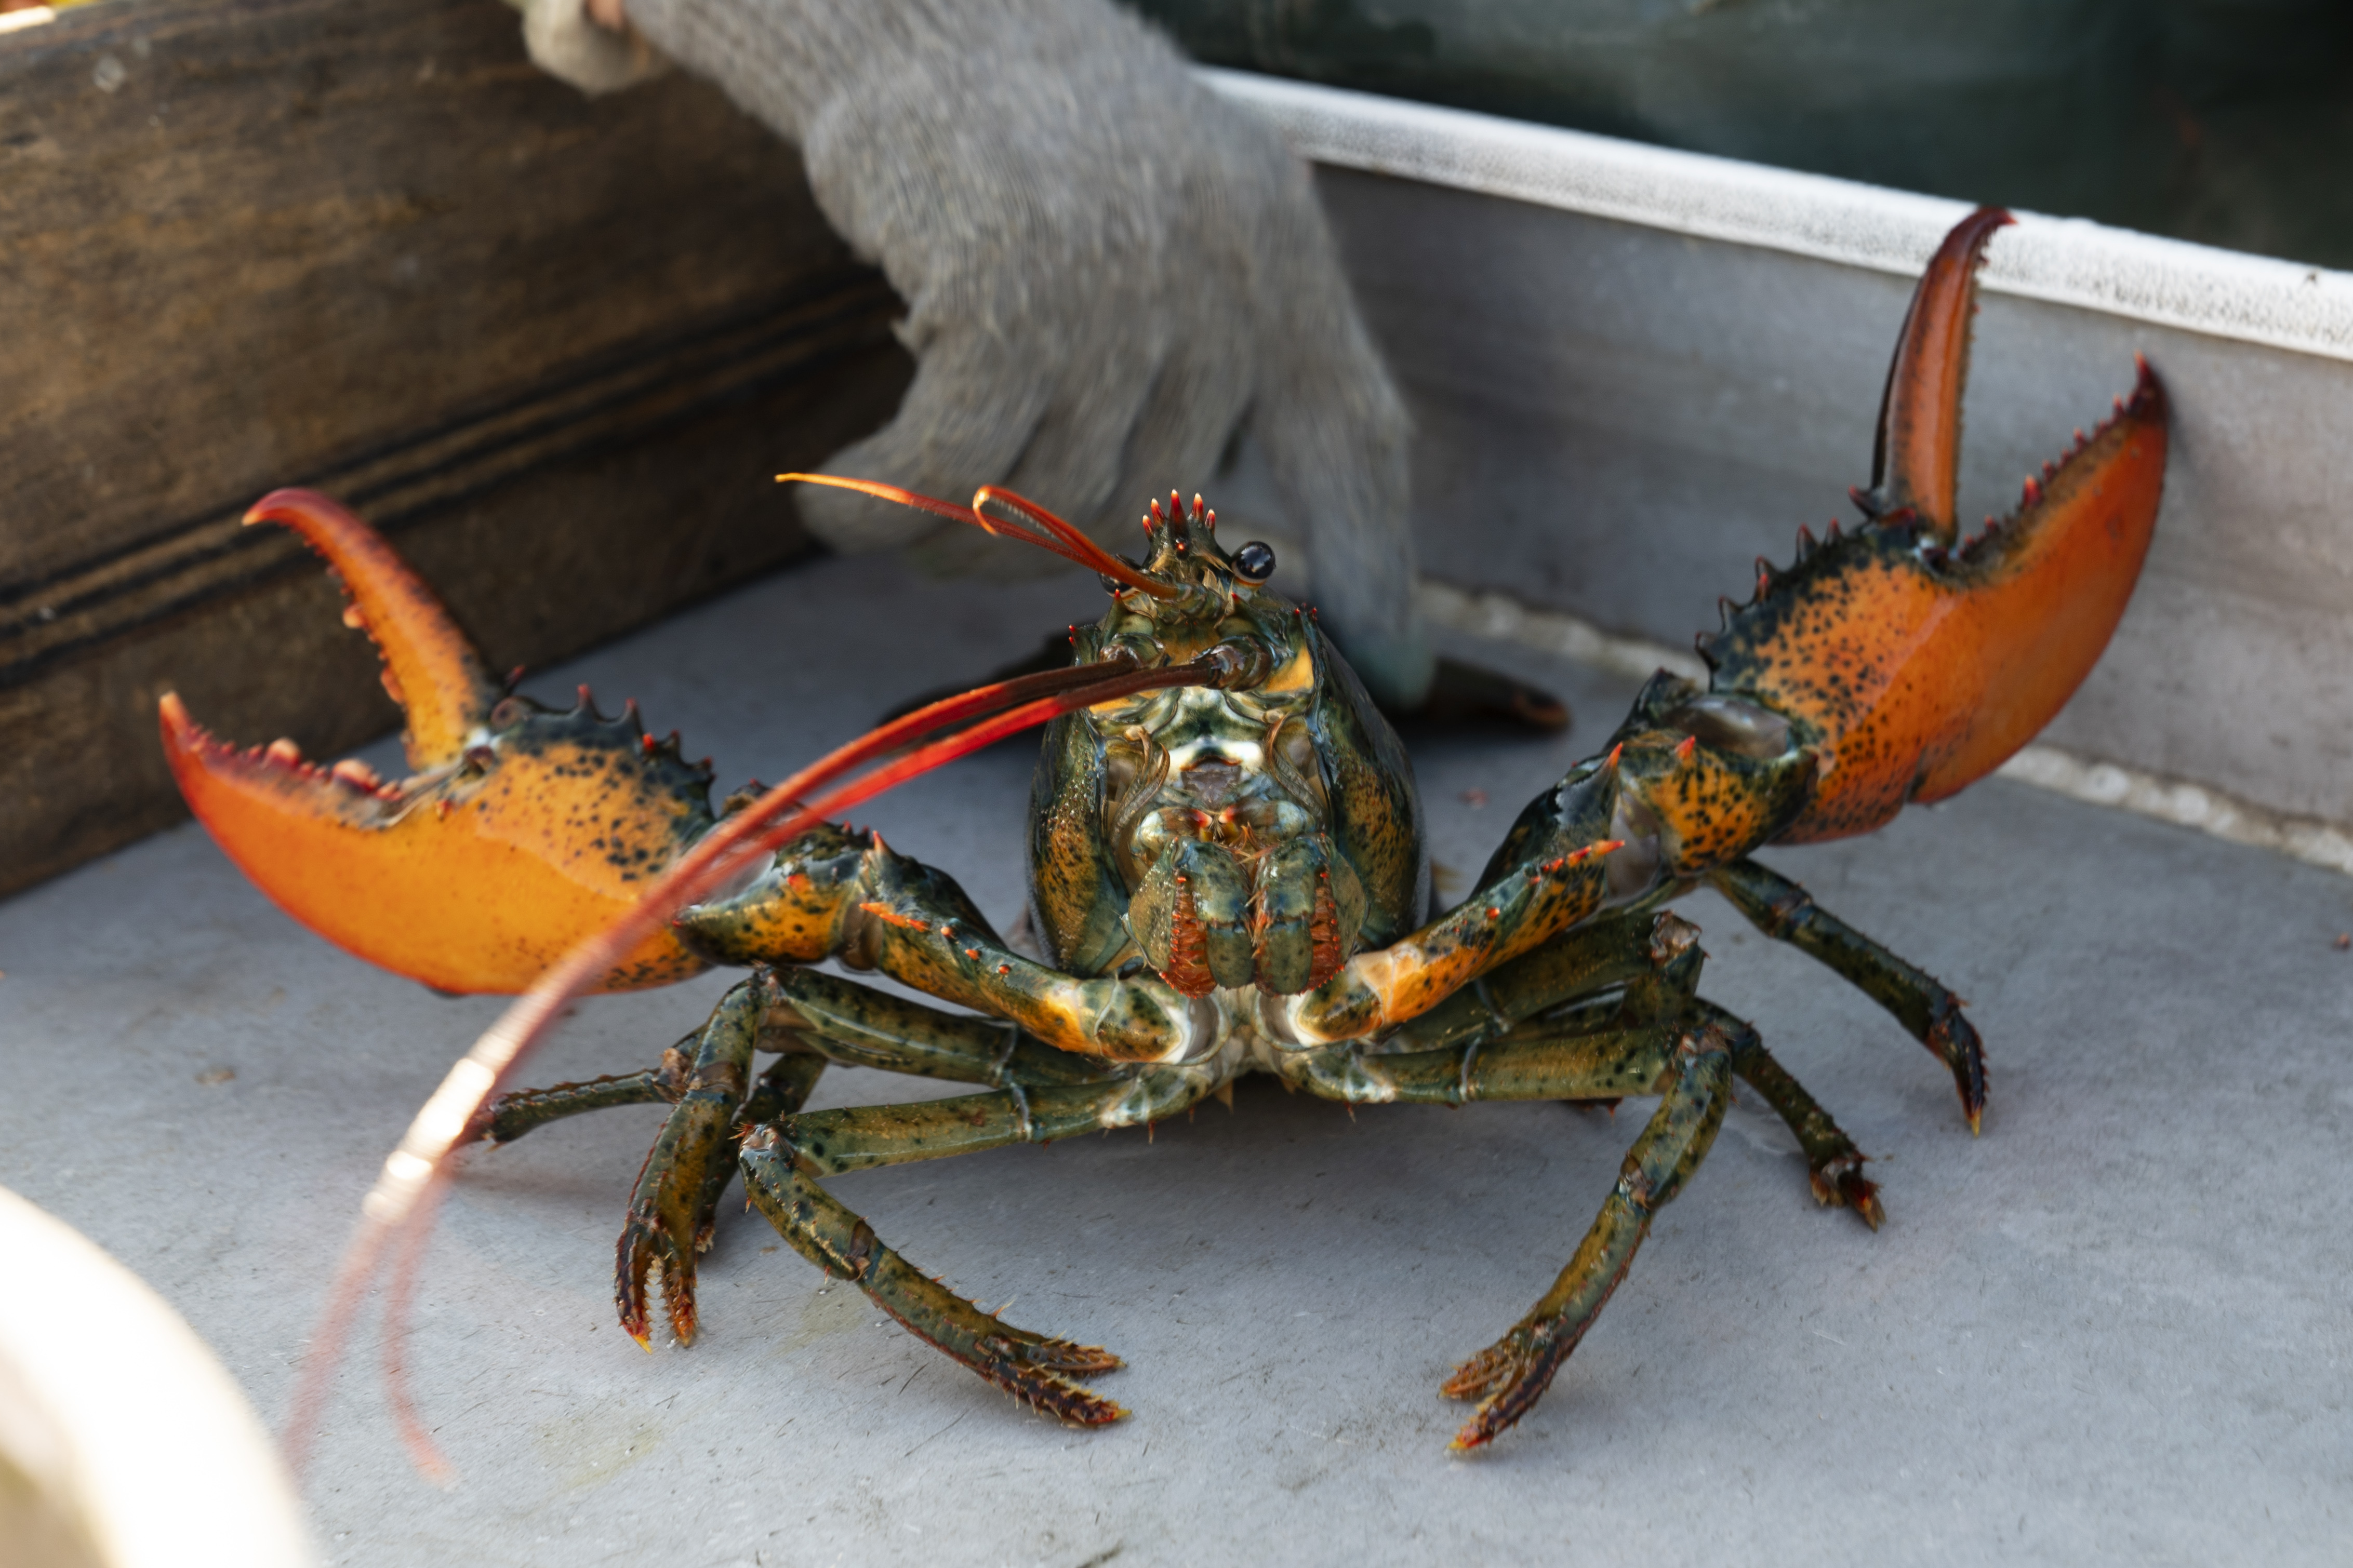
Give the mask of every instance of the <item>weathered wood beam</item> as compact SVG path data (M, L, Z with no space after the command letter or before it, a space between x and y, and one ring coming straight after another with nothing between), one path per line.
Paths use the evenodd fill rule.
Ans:
M154 698L174 686L222 732L258 742L288 733L317 754L393 728L364 642L341 626L323 572L283 533L239 528L242 509L277 485L304 483L338 494L396 535L500 665L548 662L793 557L808 546L771 474L814 460L888 417L912 368L888 333L898 302L824 225L792 153L709 90L680 78L597 102L540 76L523 57L513 13L490 0L151 0L94 5L0 37L0 547L1 892L52 874L181 816L153 735Z

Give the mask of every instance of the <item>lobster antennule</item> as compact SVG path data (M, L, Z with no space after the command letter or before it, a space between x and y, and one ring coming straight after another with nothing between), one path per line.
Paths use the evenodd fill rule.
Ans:
M1888 370L1875 439L1871 487L1854 498L1868 515L1880 518L1907 509L1944 544L1950 546L1956 534L1955 499L1959 462L1962 394L1967 378L1978 270L1991 236L2015 221L2005 209L1980 206L1950 230L1931 258L1915 291Z
M989 484L978 488L970 505L963 506L883 482L822 474L790 472L776 476L778 482L807 483L851 490L959 521L973 524L992 534L1033 544L1157 599L1176 597L1182 590L1160 582L1106 552L1077 528L1045 507L1008 489ZM991 506L1004 507L1018 515L1018 522L990 514Z
M267 521L289 526L327 562L350 600L345 622L368 633L383 658L385 689L406 713L406 748L412 769L432 768L456 761L502 693L480 657L438 597L374 529L333 500L312 490L290 488L269 493L243 516L246 526Z

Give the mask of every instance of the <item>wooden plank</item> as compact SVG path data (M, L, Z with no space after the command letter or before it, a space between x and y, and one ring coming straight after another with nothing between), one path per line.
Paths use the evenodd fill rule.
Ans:
M888 417L912 368L887 332L897 301L823 224L791 152L712 92L681 78L594 103L539 75L523 57L512 13L485 0L154 0L90 7L0 39L0 719L20 741L0 765L0 891L26 884L179 816L153 733L154 695L175 684L205 719L243 740L293 734L312 752L350 746L395 722L314 563L280 531L239 529L242 508L275 485L306 482L346 498L402 540L499 664L545 662L793 557L807 545L770 474L814 459Z

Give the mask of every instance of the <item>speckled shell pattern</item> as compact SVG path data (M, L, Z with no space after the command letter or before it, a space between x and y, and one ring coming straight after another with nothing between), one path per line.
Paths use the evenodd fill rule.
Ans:
M626 913L646 889L711 824L708 766L683 762L675 741L647 737L633 706L608 720L582 689L575 708L558 711L504 690L434 593L363 520L323 495L292 489L267 496L246 518L289 526L325 559L346 593L345 624L368 635L382 658L385 690L404 707L411 778L386 782L356 760L327 767L306 761L290 739L241 751L206 733L172 693L161 699L159 717L166 759L186 800L227 854L290 915L349 952L448 993L518 993L575 943ZM672 984L704 967L668 930L654 931L600 981L597 990L626 990Z
M1222 987L1256 983L1278 994L1306 990L1353 952L1395 941L1427 914L1430 883L1419 800L1403 747L1353 672L1311 616L1272 594L1257 593L1245 608L1253 631L1282 649L1271 691L1189 694L1073 713L1049 726L1034 778L1028 844L1032 923L1054 964L1077 975L1104 974L1141 956L1166 973L1168 950L1150 951L1168 921L1156 900L1170 881L1210 943L1228 942L1227 957L1202 952L1200 979ZM1228 791L1275 798L1305 808L1252 830L1235 856L1200 838L1175 837L1155 858L1133 825L1155 811L1186 811L1197 804L1179 780L1163 778L1145 797L1122 805L1144 749L1165 757L1171 742L1221 733L1263 736L1271 717L1282 721ZM1134 633L1117 610L1101 626L1074 632L1074 657L1092 660L1108 639ZM1303 943L1288 950L1269 938L1282 928L1285 900L1301 906ZM1335 887L1332 909L1347 919L1327 932L1315 926L1320 887ZM1330 942L1303 968L1277 955ZM1229 745L1223 754L1252 757L1247 745Z

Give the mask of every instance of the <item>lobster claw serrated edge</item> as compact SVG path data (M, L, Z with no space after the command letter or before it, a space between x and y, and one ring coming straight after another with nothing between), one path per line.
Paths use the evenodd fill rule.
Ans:
M369 632L384 658L385 688L406 710L412 778L384 784L360 763L314 765L289 741L242 752L208 735L173 692L162 697L159 717L167 760L188 804L231 859L292 918L353 954L447 993L520 993L562 952L629 908L643 887L711 824L707 768L683 763L674 743L646 737L632 708L607 721L586 700L565 713L501 692L439 601L375 531L348 510L312 491L279 490L257 505L245 519L292 526L329 563L351 598L346 621ZM606 976L600 990L667 984L705 966L661 929Z
M1960 542L1954 520L1961 405L1978 268L1986 243L2009 216L1983 208L1948 234L1921 280L1891 368L1871 489L1854 494L1868 521L1816 550L1801 536L1799 560L1786 572L1760 571L1757 595L1698 645L1712 671L1711 694L1751 700L1789 720L1799 742L1816 750L1820 772L1810 802L1776 840L1786 844L1846 837L1883 826L1907 802L1942 800L2001 765L2056 715L2098 660L2126 606L2154 532L2168 447L2167 395L2144 359L2131 396L2116 400L2113 416L2025 486L2019 510Z

